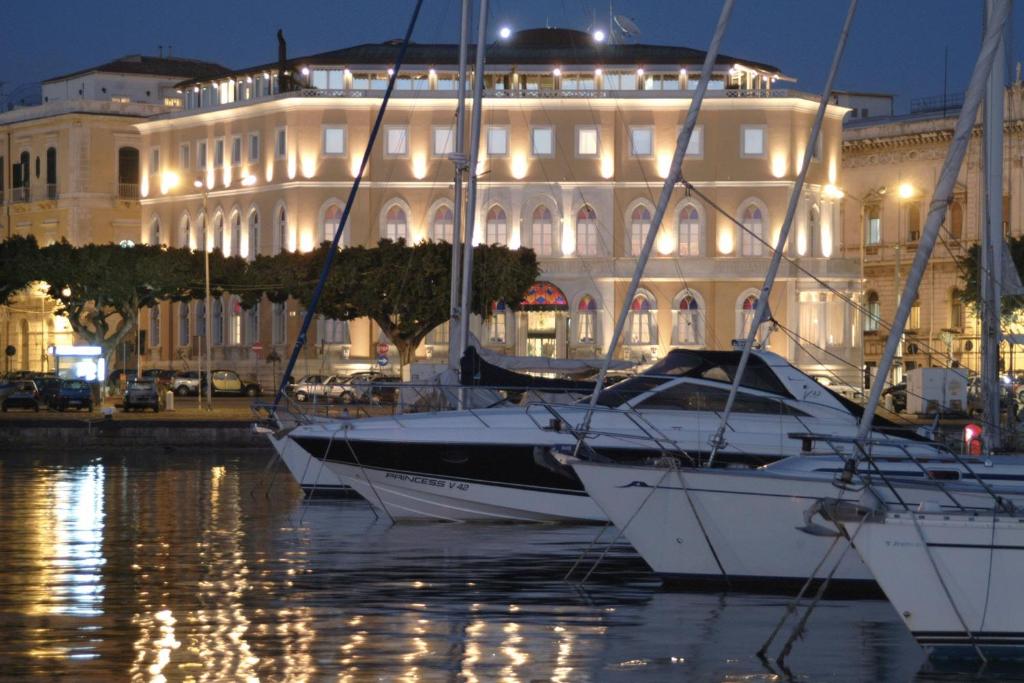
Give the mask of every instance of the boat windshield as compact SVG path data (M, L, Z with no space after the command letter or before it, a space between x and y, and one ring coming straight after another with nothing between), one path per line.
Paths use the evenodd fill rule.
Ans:
M597 404L607 407L617 407L670 380L682 377L692 377L727 384L732 383L740 356L739 352L712 351L702 352L683 350L673 350L662 359L640 375L612 386L602 392ZM742 387L768 392L787 398L792 398L773 370L759 357L751 356L741 382Z
M719 412L724 411L729 394L729 389L714 387L683 381L657 392L639 403L636 407L640 409L653 409L691 411L706 411ZM737 413L756 413L774 415L793 415L806 416L807 414L788 405L780 398L756 396L746 392L738 392L732 410Z

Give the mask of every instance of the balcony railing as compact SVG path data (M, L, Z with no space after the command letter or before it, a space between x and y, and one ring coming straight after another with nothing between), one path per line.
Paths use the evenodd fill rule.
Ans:
M140 197L139 187L139 183L118 183L118 198L123 200L138 201Z
M12 189L12 195L11 199L12 203L23 203L29 201L29 187L17 187Z
M58 197L57 185L54 183L48 183L46 186L46 198L49 200L56 200Z

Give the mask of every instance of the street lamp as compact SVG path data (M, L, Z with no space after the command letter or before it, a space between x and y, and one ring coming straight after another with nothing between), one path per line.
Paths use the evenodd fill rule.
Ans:
M212 410L212 354L211 345L212 323L211 319L212 313L208 237L207 212L208 189L204 182L200 179L195 179L194 187L202 192L202 212L203 216L202 247L204 254L205 286L205 303L204 330L207 363L206 394L206 410ZM202 394L202 370L200 362L199 380L200 384L199 393Z

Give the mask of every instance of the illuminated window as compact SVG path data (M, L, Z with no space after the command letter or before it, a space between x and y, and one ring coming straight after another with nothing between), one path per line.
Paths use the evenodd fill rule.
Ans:
M249 213L248 224L248 250L247 255L249 261L254 261L258 253L260 244L260 235L259 212L254 209Z
M584 295L580 300L577 309L576 323L577 339L578 343L596 343L596 318L598 308L595 299L588 295Z
M680 90L680 84L678 72L674 72L666 74L657 74L647 73L644 77L644 90Z
M489 244L507 245L507 220L505 211L499 206L495 205L488 211L486 219L485 242Z
M446 157L454 152L455 132L453 127L433 127L433 138L432 155L440 157Z
M698 159L703 157L703 125L695 125L688 143L685 155L686 159ZM682 126L678 132L681 132Z
M399 205L392 205L385 214L384 228L382 232L382 238L396 241L402 239L408 239L408 222L406 212Z
M490 126L487 130L487 153L488 157L505 156L508 154L508 143L509 131L507 127L497 126Z
M332 242L340 225L343 212L342 207L336 204L333 204L327 208L324 214L321 236L321 241L326 242ZM339 240L339 247L343 245Z
M865 242L866 246L878 246L881 242L881 220L880 216L881 210L877 204L866 207Z
M506 343L507 339L507 308L504 301L498 301L493 304L488 326L489 334L489 341L492 343Z
M454 213L450 206L445 205L438 208L434 213L431 229L431 238L435 241L444 241L452 243L453 239Z
M585 205L578 212L576 218L576 254L580 256L598 256L597 224L596 214L591 207Z
M323 155L334 155L338 156L346 154L347 146L346 136L347 131L345 126L326 126L323 128L322 151Z
M748 204L741 214L741 222L743 226L740 237L740 256L762 256L764 252L764 219L762 210L756 204Z
M653 155L653 128L648 126L630 127L630 135L631 145L630 152L633 157L649 157Z
M553 220L551 211L545 206L537 206L533 213L532 220L532 248L538 256L550 256L553 252Z
M599 151L599 129L595 126L581 126L577 128L577 155L583 157L590 157L597 156Z
M631 214L629 235L630 239L630 255L635 256L639 256L642 251L651 227L651 214L649 210L646 206L640 205L635 208Z
M678 252L680 256L700 256L701 222L699 213L694 205L689 204L681 208L679 216L678 229L679 237Z
M650 300L644 294L638 294L631 303L627 328L629 343L633 345L651 345L657 336L654 317Z
M636 90L638 84L636 73L632 72L605 72L602 77L603 90Z
M549 126L531 128L531 152L533 156L552 156L554 152L554 129Z
M406 127L390 127L385 129L385 155L392 156L406 156L408 152L408 135Z
M766 143L765 139L766 127L763 125L741 125L741 156L746 157L764 157L766 154Z
M242 321L243 313L239 299L235 296L228 297L227 311L226 336L228 345L235 346L241 344L242 338Z
M691 291L686 291L680 299L675 312L676 316L675 343L680 345L699 346L704 345L704 334L703 315L700 302L696 293Z
M920 329L921 325L921 307L919 298L914 300L911 306L908 321L907 319L906 329L910 331L916 331Z
M758 301L758 297L754 294L749 294L741 298L737 311L737 338L746 339L753 323Z
M876 332L880 329L881 313L881 308L879 295L873 291L867 293L866 302L866 312L864 320L864 332Z

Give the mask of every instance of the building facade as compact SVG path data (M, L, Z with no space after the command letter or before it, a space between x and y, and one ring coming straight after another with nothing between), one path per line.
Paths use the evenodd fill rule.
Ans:
M775 242L817 107L814 97L775 87L784 77L775 67L721 58L683 169L694 190L676 189L636 298L622 301L695 88L703 53L684 48L598 44L585 32L543 29L521 32L489 49L483 105L479 198L474 241L535 249L543 272L517 312L497 301L491 315L473 325L483 344L509 354L588 358L606 350L618 310L629 304L629 321L618 356L644 362L660 357L671 347L726 348L748 328L771 250L759 239ZM186 109L140 122L142 161L142 242L213 249L246 257L285 250L306 251L333 235L357 170L399 46L390 43L355 47L180 84ZM341 243L374 244L382 238L451 240L456 45L411 45ZM782 272L770 306L778 327L763 332L767 345L816 374L858 377L860 320L841 300L860 291L858 262L842 257L838 197L843 108L830 105L808 177ZM212 304L214 362L260 372L269 353L288 354L300 319L295 305L263 304L247 312L227 297ZM370 321L320 321L300 367L310 371L371 363L385 339ZM207 313L202 302L164 304L150 316L148 362L170 365L195 356ZM420 359L445 357L448 331L442 326L419 349Z
M33 235L42 246L64 240L76 245L91 243L133 243L138 240L140 185L139 134L133 124L180 107L175 86L182 78L222 72L224 67L194 60L131 56L93 68L48 80L43 85L43 104L0 113L0 226L4 237ZM0 347L15 349L15 354L5 357L5 369L44 371L54 367L47 351L50 345L72 343L68 321L53 315L53 306L36 286L0 310Z
M950 144L957 112L940 110L847 124L843 147L845 256L863 261L865 288L863 297L865 363L869 376L880 358L888 333L887 321L892 319L927 215L928 203ZM960 294L963 288L962 261L979 238L983 212L983 138L979 126L973 135L940 236L911 312L902 346L902 359L894 378L897 382L906 368L960 365L976 371L980 368L979 342L980 330L975 311L961 302ZM1024 180L1020 150L1024 141L1024 87L1018 82L1007 88L1005 95L1003 220L1005 234L1019 236ZM1004 369L1024 369L1024 357L1003 348ZM1005 333L1020 332L1012 325Z

